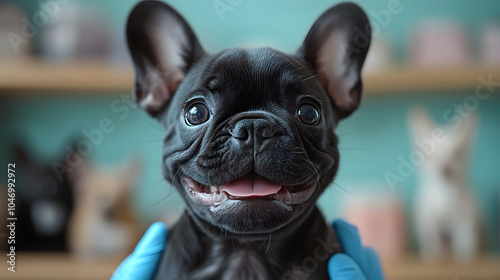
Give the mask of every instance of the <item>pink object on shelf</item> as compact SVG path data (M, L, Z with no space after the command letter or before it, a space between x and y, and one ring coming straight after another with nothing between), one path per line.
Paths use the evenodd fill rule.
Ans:
M0 3L0 59L5 59L14 57L17 55L23 55L31 52L33 42L31 35L37 34L25 26L25 22L29 21L25 16L24 12L20 8L15 5L6 4Z
M435 67L451 67L469 64L471 51L469 46L469 42L466 31L459 23L453 21L441 20L428 20L420 25L414 35L410 40L409 51L409 60L414 66Z
M370 197L366 196L365 198L356 198L347 202L344 211L344 216L347 221L357 226L364 245L374 248L382 259L394 259L400 257L405 254L406 244L406 231L404 210L402 204L398 198L394 196L378 197Z

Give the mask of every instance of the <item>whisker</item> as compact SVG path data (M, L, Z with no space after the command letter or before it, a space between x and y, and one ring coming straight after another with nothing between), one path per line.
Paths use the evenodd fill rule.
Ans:
M149 206L148 209L149 209L157 205L166 199L174 193L175 191L173 187L171 187L168 193L163 197Z
M150 188L153 188L162 182L163 182L167 183L166 182L163 177L161 178L154 183L152 184Z
M349 130L351 131L347 131L341 134L337 134L338 137L347 135L351 134L355 132L357 132L357 130Z
M312 162L310 160L304 159L303 159L305 162L309 164L312 168L311 170L312 170L316 173L316 177L317 181L321 183L321 181L326 188L327 185L325 181L324 181L319 172L319 168Z
M350 192L345 188L339 185L338 183L334 182L332 183L335 185L340 189L344 191L348 194L352 196L354 196L354 194Z
M175 173L173 178L173 182L176 182L178 174L180 177L181 173L181 169L179 167ZM192 169L189 169L188 172L189 174L189 171Z
M167 131L163 130L165 129L159 128L151 123L149 119L150 118L143 118L144 121L150 126L156 130L160 132L164 133Z
M257 249L258 252L264 245L265 243L266 245L266 240L264 240Z
M301 82L302 82L312 79L316 77L318 77L317 73L316 75L314 75L305 79L302 80Z
M339 148L339 151L372 151L371 149L361 148Z
M297 147L293 148L300 151L292 151L292 153L297 154L305 154L306 152L301 149L303 148Z
M264 253L265 256L268 252L271 244L272 237L272 233L269 233L269 239L267 247L265 252Z
M333 197L334 193L333 195L334 190L337 194L337 190L335 186L333 185L332 187L328 188L329 192L330 192L330 196Z
M152 143L163 142L165 140L163 139L151 139L153 140L149 140L139 141L134 144L139 145L143 144Z
M234 238L231 238L231 243L233 251L235 252L236 250L234 242Z

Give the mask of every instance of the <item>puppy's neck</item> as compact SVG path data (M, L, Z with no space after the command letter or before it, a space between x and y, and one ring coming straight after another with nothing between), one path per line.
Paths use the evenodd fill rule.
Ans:
M317 207L302 221L296 221L296 225L291 225L275 234L263 235L261 239L255 238L247 238L241 235L228 237L222 231L217 234L207 234L188 214L184 214L178 224L172 229L164 259L165 274L174 275L172 270L178 271L177 278L156 278L160 279L283 279L287 274L303 278L292 278L295 279L327 279L326 263L331 255L341 251L340 246L333 232L325 222ZM157 274L163 274L160 270ZM182 274L188 272L188 275Z

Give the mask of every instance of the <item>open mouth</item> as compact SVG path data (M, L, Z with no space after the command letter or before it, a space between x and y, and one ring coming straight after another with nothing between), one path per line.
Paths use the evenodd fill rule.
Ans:
M223 185L217 186L211 186L203 185L186 176L184 179L185 185L191 197L197 202L204 205L217 206L228 200L276 200L289 205L300 204L310 198L313 192L316 182L313 180L303 184L292 186L286 186L271 181L257 174L252 173Z

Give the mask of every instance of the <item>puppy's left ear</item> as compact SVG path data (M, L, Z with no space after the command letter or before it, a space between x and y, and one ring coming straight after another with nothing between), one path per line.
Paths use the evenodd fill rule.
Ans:
M153 116L157 115L175 93L178 87L191 67L203 56L204 52L192 30L182 17L172 8L166 4L158 1L142 1L134 8L129 17L127 27L127 41L134 64L136 72L135 98L139 106Z
M340 119L348 116L359 106L362 91L361 70L371 42L371 28L367 17L360 7L352 3L342 3L331 8L321 15L314 24L306 37L302 46L299 51L299 55L306 61L313 72L317 74L321 83L330 96L337 110Z

